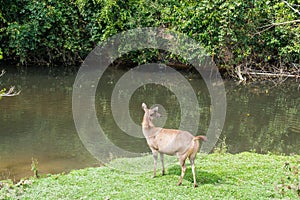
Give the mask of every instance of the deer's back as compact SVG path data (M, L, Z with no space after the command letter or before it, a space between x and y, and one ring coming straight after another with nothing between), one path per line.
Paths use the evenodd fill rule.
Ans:
M177 130L173 129L162 129L158 135L155 138L158 151L166 154L173 155L179 153L184 153L189 150L190 146L191 148L192 141L194 137L192 134L186 131Z

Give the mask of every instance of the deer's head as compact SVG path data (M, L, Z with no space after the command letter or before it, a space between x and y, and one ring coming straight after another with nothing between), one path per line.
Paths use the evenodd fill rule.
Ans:
M158 113L158 108L157 106L153 108L150 108L148 109L146 104L144 103L142 103L142 107L145 112L144 117L145 119L145 117L149 120L151 121L156 118L161 117L161 115L162 114Z

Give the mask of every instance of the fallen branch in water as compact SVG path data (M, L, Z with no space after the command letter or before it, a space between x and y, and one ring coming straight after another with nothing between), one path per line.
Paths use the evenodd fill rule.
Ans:
M243 83L241 82L245 83L246 82L246 78L242 76L241 67L242 66L238 65L236 71L237 75L239 79L239 83Z
M1 77L5 74L5 70L2 70L0 74L0 78Z
M15 86L14 86L10 87L10 88L6 93L5 90L1 92L3 92L4 93L0 93L0 97L8 97L15 96L19 95L21 91L16 92L15 90Z
M296 75L283 73L278 73L262 72L246 72L248 73L244 73L242 74L247 74L261 76L266 76L281 77L295 78L299 78L300 76L300 75Z
M290 78L292 78L296 79L300 78L300 71L297 66L295 71L285 71L282 69L277 69L273 68L274 70L275 71L258 70L253 70L250 68L245 68L242 70L241 71L241 66L237 66L236 69L237 78L238 78L240 83L245 83L247 79L248 80L266 80L266 79L275 81L275 83L277 79L281 83Z
M19 95L21 91L15 91L15 86L14 86L10 87L10 88L6 93L6 89L5 88L1 90L0 88L0 97L8 97L15 96ZM5 74L5 70L2 70L0 74L0 78L1 77Z

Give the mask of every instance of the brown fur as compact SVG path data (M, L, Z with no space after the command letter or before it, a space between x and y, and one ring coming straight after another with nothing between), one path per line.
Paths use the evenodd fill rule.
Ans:
M200 145L199 140L207 141L206 136L194 136L190 133L186 131L171 129L166 129L158 127L155 127L152 121L155 118L160 117L160 114L158 112L158 107L148 109L146 104L143 102L142 107L145 111L142 123L143 133L146 138L148 144L153 154L154 160L154 172L153 176L156 177L156 169L158 154L159 152L162 164L162 174L164 175L165 171L163 154L172 155L177 155L181 166L181 175L179 180L178 185L181 185L183 178L185 174L186 168L185 162L188 157L191 164L193 175L194 183L194 187L197 187L196 179L196 175L194 161Z

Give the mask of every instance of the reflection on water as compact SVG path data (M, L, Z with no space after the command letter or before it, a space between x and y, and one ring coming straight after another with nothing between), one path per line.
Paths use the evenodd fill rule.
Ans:
M31 175L31 162L32 158L37 159L39 163L38 168L41 173L56 173L69 170L93 165L97 165L97 163L84 148L79 139L73 124L71 105L72 84L74 80L74 75L70 76L53 76L46 73L38 72L34 73L30 71L8 73L2 79L2 86L14 84L23 91L19 96L8 98L3 98L0 102L0 117L1 121L0 132L0 179L9 177L13 179Z
M75 79L76 73L51 72L29 68L24 71L16 71L8 72L1 80L1 86L15 85L23 91L18 97L4 98L0 101L0 117L1 121L0 132L0 179L7 178L13 179L31 175L31 158L37 159L39 163L38 168L41 173L56 173L89 166L96 166L100 163L91 156L82 144L75 129L72 114L72 86ZM255 150L260 153L272 152L277 153L300 153L298 142L300 138L300 113L299 108L300 98L298 84L292 83L277 87L268 86L268 84L261 85L239 86L232 82L226 82L226 88L228 105L225 125L221 137L226 136L226 143L229 152L235 153L243 151ZM121 131L113 120L110 101L114 85L126 71L118 70L108 70L101 79L97 89L96 102L97 116L100 124L110 141L122 149L133 152L149 152L145 139L129 136ZM129 107L131 116L134 122L139 125L143 114L141 107L141 102L145 102L150 105L155 104L163 105L168 117L164 126L170 128L179 128L181 116L178 100L172 92L163 86L153 84L149 84L137 89L131 98ZM187 79L192 86L198 98L200 109L200 117L198 134L205 134L209 126L211 109L209 95L205 84L198 76L186 74ZM121 95L126 95L126 91L120 91ZM179 83L173 87L180 87Z

